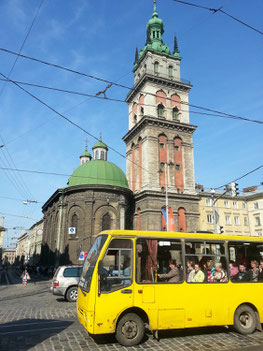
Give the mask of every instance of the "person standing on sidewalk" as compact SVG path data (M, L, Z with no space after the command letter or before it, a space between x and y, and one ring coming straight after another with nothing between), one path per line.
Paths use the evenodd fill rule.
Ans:
M22 285L25 286L27 285L27 281L31 279L27 270L26 268L24 274L22 274Z

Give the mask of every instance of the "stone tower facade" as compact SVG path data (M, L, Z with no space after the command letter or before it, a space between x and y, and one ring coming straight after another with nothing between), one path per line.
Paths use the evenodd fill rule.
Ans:
M152 17L147 25L147 35L145 47L140 52L136 49L134 68L134 86L127 96L126 101L129 107L129 131L123 138L126 144L127 166L127 176L130 189L134 192L135 204L134 229L147 230L166 230L166 224L161 212L166 203L166 191L168 195L168 204L172 211L175 223L175 230L191 232L197 230L199 213L198 208L198 197L195 191L193 145L192 139L196 126L190 124L189 119L188 94L191 88L191 83L180 78L180 59L176 36L174 42L174 50L172 54L162 39L163 29L163 22L158 16L155 4Z

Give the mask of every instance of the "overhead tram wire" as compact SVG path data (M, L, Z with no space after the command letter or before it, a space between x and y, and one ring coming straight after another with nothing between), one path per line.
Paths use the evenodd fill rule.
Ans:
M10 77L12 73L14 68L27 40L35 22L37 18L44 1L45 0L41 0L41 1L34 16L30 26L23 41L18 53L10 70L8 75L8 79ZM16 183L19 184L27 196L25 197L33 198L33 196L23 179L19 173L17 173L17 178ZM10 165L10 163L5 153L6 152L15 168L16 168L16 166L12 157L8 149L5 144L4 140L1 134L0 133L0 137L2 141L2 142L5 147L3 151L3 154L6 160L8 165ZM0 98L6 86L6 82L5 82L0 92ZM14 177L15 179L15 175L11 175Z
M231 182L225 183L225 184L218 187L214 188L216 190L224 187L232 182L236 182L241 179L242 179L251 174L257 171L262 168L263 168L263 164L259 166L252 170L237 178L230 181Z
M241 24L253 30L262 35L263 35L263 32L259 30L245 22L237 18L222 10L222 6L217 9L211 8L204 6L187 2L182 0L172 0L172 1L186 5L199 8L202 9L207 10L213 13L217 13L220 12L225 15L236 21Z
M107 97L105 98L100 96L69 90L58 88L43 85L25 82L8 79L9 80L1 78L0 79L6 82L15 83L28 86L34 87L51 90L52 91L56 91L64 93L65 93L82 96L86 96L90 98L93 98L106 101L111 101L125 103L127 102L125 100ZM211 109L202 107L204 109L211 112L216 112L216 114L190 110L189 112L197 114L227 118L235 119L254 123L263 124L263 121L248 118L234 115ZM182 100L181 103L195 108L200 109L201 107L197 105L186 103ZM143 106L156 107L155 105L147 104L142 104ZM172 111L172 107L166 107L167 109L171 109ZM167 100L171 101L172 99L171 98L167 98ZM184 112L188 112L189 111L183 110L180 111ZM151 93L151 95L157 96L156 95ZM146 91L145 94L149 94Z
M28 91L15 82L11 80L10 79L11 82L22 90L33 98L52 111L72 125L84 132L86 134L90 136L95 139L95 140L100 141L100 138L97 137L92 134L85 129L62 114L46 103L42 100L37 97L33 94ZM114 148L108 145L108 148L115 152L116 153L123 158L136 165L137 165L137 163L131 160L123 154ZM143 169L149 173L151 173L149 170L141 166L138 166L142 169ZM0 75L6 79L8 78L4 75L4 74L0 72Z
M99 77L94 76L71 69L58 65L50 63L24 55L20 55L21 57L36 61L40 63L42 63L61 69L74 73L78 74L94 79L106 82L107 83L117 86L128 89L131 91L133 88L124 85L120 85L120 84L115 82L103 79ZM230 114L216 110L196 105L181 101L181 105L182 104L203 110L211 112L213 112L221 114L228 116L235 117L238 119L243 117ZM156 97L156 94L149 92L140 90L139 92L143 93L146 95L150 95ZM0 51L3 51L14 55L18 53L16 53L6 49L0 48ZM171 100L171 98L167 98L167 100Z
M10 216L22 218L29 219L34 221L38 221L38 219L33 218L26 216L24 216L13 214L2 212L0 210L0 214L6 216Z
M21 134L10 140L4 145L2 145L3 148L4 146L14 142L21 137L26 134L34 130L39 128L44 125L56 119L56 116L54 116L48 120L43 122L28 130ZM90 97L89 97L84 100L83 100L79 103L72 106L63 111L62 113L64 113L68 112L81 105L85 103L89 100ZM120 80L129 74L131 72L127 72L118 79L117 78L116 82ZM0 78L0 80L7 81L6 79ZM8 82L10 82L9 80ZM1 148L1 145L0 147Z

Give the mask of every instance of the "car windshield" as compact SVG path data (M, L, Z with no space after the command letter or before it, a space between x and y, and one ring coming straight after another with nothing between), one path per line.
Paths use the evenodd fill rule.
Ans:
M90 288L91 281L93 272L100 253L103 246L106 241L107 237L108 236L104 234L97 237L88 254L84 263L80 280L79 284L80 288L88 292Z

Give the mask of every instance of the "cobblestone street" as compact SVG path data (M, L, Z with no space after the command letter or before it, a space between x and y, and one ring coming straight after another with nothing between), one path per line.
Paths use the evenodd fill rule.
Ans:
M35 282L30 282L25 288L20 284L0 285L0 351L25 351L29 350L44 351L63 350L67 351L72 350L141 350L182 350L186 351L227 350L235 351L242 350L256 351L263 350L263 333L257 332L252 335L246 336L240 335L227 328L203 328L163 332L159 333L160 341L153 339L152 335L148 334L141 345L135 347L127 348L119 345L113 336L104 336L94 341L78 322L76 312L76 305L65 301L61 298L53 295L49 293L50 281L39 281ZM19 279L15 282L18 283Z

